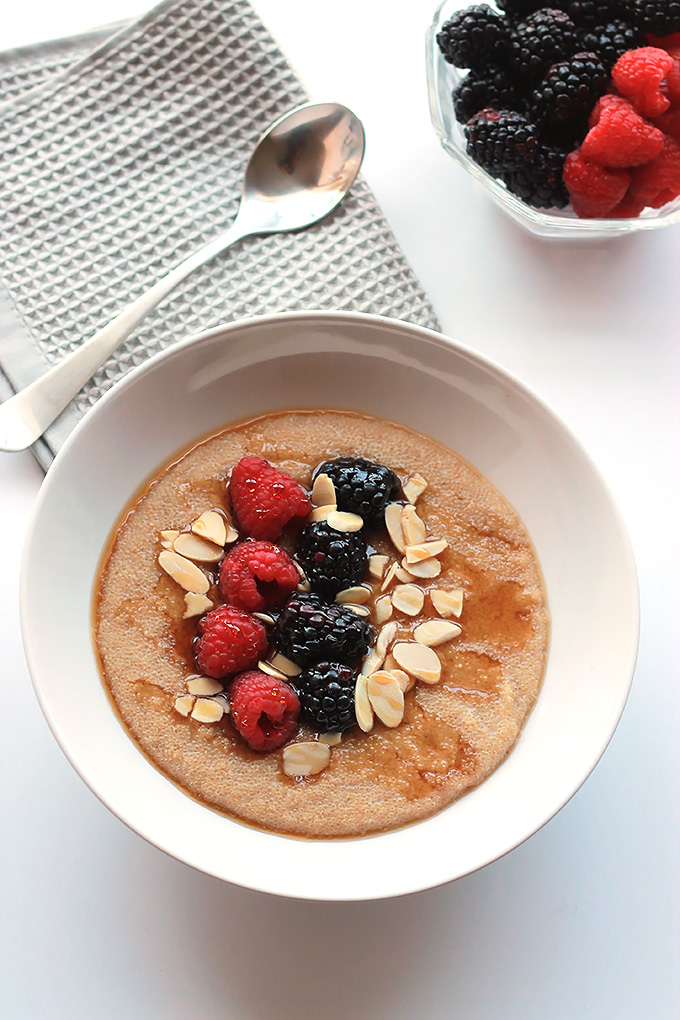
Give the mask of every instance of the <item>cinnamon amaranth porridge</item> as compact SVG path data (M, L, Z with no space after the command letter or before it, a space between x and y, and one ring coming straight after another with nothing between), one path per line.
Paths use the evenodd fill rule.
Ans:
M522 521L494 487L453 451L402 426L364 415L332 411L287 411L234 425L199 443L165 467L126 512L107 551L96 592L95 635L103 676L127 731L159 769L192 796L233 818L278 833L317 838L361 836L409 824L432 815L487 778L510 753L539 692L547 655L549 619L539 566Z

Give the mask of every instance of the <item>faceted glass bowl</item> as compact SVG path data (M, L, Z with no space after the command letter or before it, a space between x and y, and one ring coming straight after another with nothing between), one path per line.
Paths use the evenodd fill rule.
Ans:
M604 239L662 227L680 221L680 197L659 210L647 209L637 218L615 219L580 219L569 209L547 211L533 208L507 190L503 183L493 178L467 155L463 126L455 118L451 92L466 73L447 63L438 47L436 37L442 25L458 10L471 4L457 0L444 0L437 10L432 24L427 32L426 53L429 100L432 123L443 147L469 174L485 188L491 199L519 224L533 234L549 238ZM498 10L493 0L487 0L490 6Z

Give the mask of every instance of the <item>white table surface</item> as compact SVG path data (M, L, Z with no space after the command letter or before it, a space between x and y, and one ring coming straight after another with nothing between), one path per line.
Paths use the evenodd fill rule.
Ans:
M341 6L310 0L256 0L255 4L316 99L337 99L351 106L366 124L368 147L364 170L403 248L433 301L445 332L466 342L519 375L554 407L589 449L622 508L637 556L642 598L642 638L633 692L610 747L588 782L551 823L504 859L447 887L389 902L329 905L283 900L224 885L168 858L132 833L100 804L70 768L47 728L32 691L21 646L17 599L22 540L42 476L30 454L0 454L2 768L2 947L3 1016L8 1020L148 1018L218 1020L407 1020L669 1020L679 1015L679 693L678 506L680 359L680 227L605 243L554 245L527 235L498 212L439 147L428 121L422 39L435 4L410 0L346 0ZM143 11L145 0L24 0L3 5L1 45L7 47L80 30Z

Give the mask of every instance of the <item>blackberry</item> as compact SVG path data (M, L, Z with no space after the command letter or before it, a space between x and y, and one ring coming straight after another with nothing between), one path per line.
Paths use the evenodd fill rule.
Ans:
M473 116L466 126L467 152L482 168L494 176L522 169L524 165L534 161L539 142L537 129L524 115L511 111L498 111L486 109Z
M567 14L578 27L591 27L603 24L615 18L625 17L625 0L560 0L556 5Z
M658 36L662 36L675 33L680 31L680 0L621 0L629 19L638 27L645 32Z
M532 94L530 107L533 118L545 138L567 142L581 141L587 132L588 119L597 101L607 90L609 79L607 70L597 54L583 52L552 66Z
M320 474L327 474L335 486L338 510L359 514L367 525L375 527L384 527L384 508L399 492L401 485L399 477L387 467L362 458L341 457L321 464L314 472L314 479Z
M611 70L618 59L624 52L646 45L645 37L641 30L623 20L617 19L604 24L599 24L581 34L581 43L584 49L595 53L599 56L607 70Z
M365 540L361 532L340 532L330 527L325 521L311 522L301 533L298 540L297 557L313 589L327 596L331 597L341 590L359 583L363 579L367 566L367 552Z
M518 19L522 19L535 12L540 8L545 6L545 0L497 0L498 6L502 8L509 16Z
M534 81L541 77L545 70L555 62L566 59L576 50L578 40L575 25L564 12L550 8L543 8L519 23L510 37L509 64L516 74L525 81Z
M291 681L298 694L303 718L317 730L323 732L342 732L356 724L354 707L356 680L356 675L350 667L341 663L324 661L308 668Z
M529 205L538 208L564 208L568 205L569 197L562 175L564 163L568 154L566 150L547 146L541 146L534 162L512 173L503 174L502 178L509 190Z
M475 114L488 106L498 110L503 109L523 111L526 104L517 94L513 85L503 69L490 66L483 74L472 70L462 79L453 91L452 97L455 116L459 122L466 123Z
M499 62L507 52L509 36L508 28L503 19L486 4L478 4L457 12L445 22L437 36L437 43L447 62L463 68L483 69L486 64Z
M372 631L366 620L340 604L328 604L316 593L293 595L279 616L274 633L274 642L277 649L294 662L303 668L322 661L331 661L352 664L365 655L371 642Z

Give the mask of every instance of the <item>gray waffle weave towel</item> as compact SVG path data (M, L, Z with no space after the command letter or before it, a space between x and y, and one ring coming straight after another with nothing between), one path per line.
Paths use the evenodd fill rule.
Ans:
M113 34L102 33L0 56L0 202L0 389L5 396L28 383L110 320L124 305L233 220L237 210L243 171L254 142L272 120L307 98L301 84L246 0L166 0L144 17ZM249 239L190 276L127 340L73 401L33 450L45 468L79 418L107 388L145 358L192 332L244 316L282 310L338 308L377 312L437 328L434 312L404 258L370 190L361 179L333 216L302 233Z

